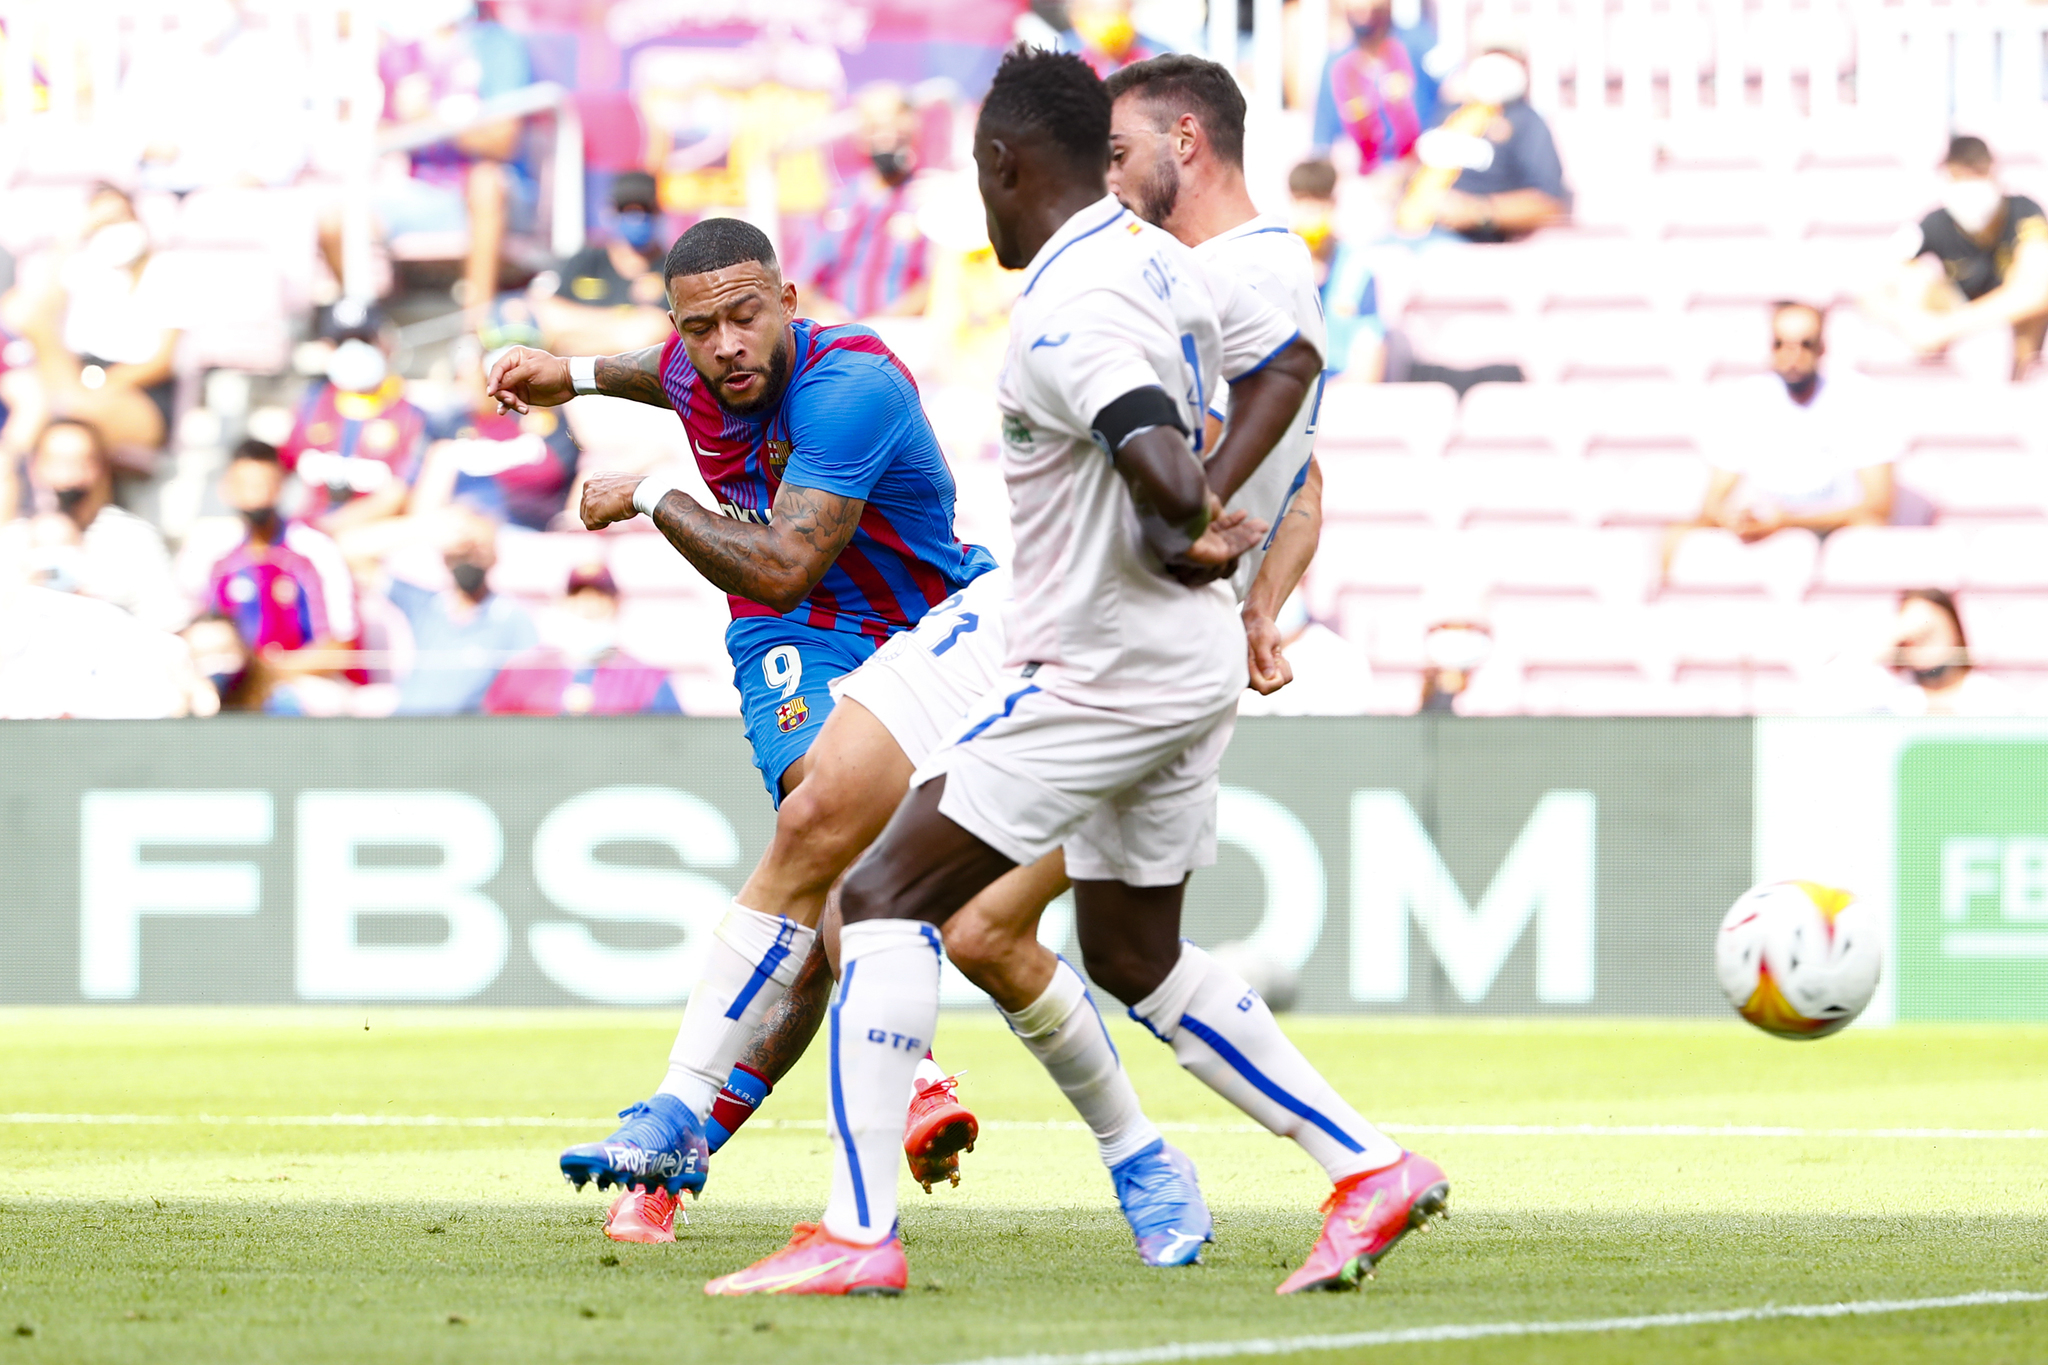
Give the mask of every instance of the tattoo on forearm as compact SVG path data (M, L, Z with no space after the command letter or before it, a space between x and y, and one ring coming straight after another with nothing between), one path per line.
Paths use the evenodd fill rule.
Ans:
M655 346L638 351L596 358L595 376L599 393L657 406L672 407L661 381L661 363L665 347Z
M771 1011L739 1060L745 1065L768 1078L771 1084L778 1083L806 1051L826 1012L833 983L822 939L814 942L812 952L789 990Z
M672 545L717 587L731 594L784 610L792 609L817 583L856 530L865 505L863 501L787 484L779 491L769 524L751 523L712 512L687 497L665 497L652 519Z

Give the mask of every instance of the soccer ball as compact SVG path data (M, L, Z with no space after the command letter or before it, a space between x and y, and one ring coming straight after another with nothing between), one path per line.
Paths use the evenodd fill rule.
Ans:
M1715 956L1717 977L1725 994L1743 1018L1768 1033L1794 1040L1816 1039L1844 1029L1870 1002L1882 967L1882 952L1874 914L1847 892L1804 881L1786 881L1754 887L1735 902L1719 928Z

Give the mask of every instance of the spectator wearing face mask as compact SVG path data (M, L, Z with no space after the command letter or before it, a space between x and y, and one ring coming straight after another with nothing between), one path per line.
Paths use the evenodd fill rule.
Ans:
M670 238L659 204L655 177L642 171L618 174L612 185L612 212L607 239L591 243L557 267L558 281L553 293L533 300L546 347L558 354L614 354L663 343L671 332L662 275Z
M449 511L442 535L442 556L451 582L439 591L394 578L386 594L409 623L415 655L413 667L400 683L395 712L402 715L476 714L501 667L537 644L536 628L525 610L512 600L492 594L487 578L496 561L496 525L487 518L461 508Z
M2041 354L2044 332L2048 332L2048 221L2036 200L2002 191L1989 146L1977 136L1953 137L1942 168L1941 205L1900 235L1899 255L1905 263L1870 302L1872 310L1889 321L1915 348L1936 353L1974 334L2007 329L2012 339L2011 376L2019 379ZM1918 267L1928 258L1940 265L1938 277Z
M1913 589L1902 594L1897 615L1877 660L1846 658L1824 670L1812 692L1810 710L1822 714L1876 714L1910 716L2012 716L2026 710L2019 692L1972 667L1966 636L1954 598L1942 589Z
M152 254L149 238L125 192L104 182L93 188L78 247L63 258L49 287L14 296L11 322L34 350L34 364L8 371L0 385L11 414L0 436L0 450L23 452L51 415L91 422L109 448L121 448L124 459L142 472L169 435L175 387L174 363L180 332L174 290Z
M277 450L265 442L247 439L237 447L221 480L220 497L240 516L245 528L243 540L214 564L209 574L206 596L208 611L231 622L247 648L261 655L352 648L359 635L352 580L340 550L330 538L308 524L284 517L278 508L285 477Z
M917 222L917 115L900 87L879 84L863 91L858 100L861 139L870 165L846 185L824 215L795 275L805 293L801 305L807 315L829 322L880 316L909 316L923 313L928 297L928 243Z
M1553 136L1543 117L1528 103L1529 74L1518 43L1502 38L1484 45L1456 80L1455 89L1463 102L1438 126L1416 140L1415 153L1421 164L1411 177L1396 213L1396 231L1411 238L1442 230L1475 242L1499 242L1516 239L1569 218L1571 201Z
M405 380L389 368L390 335L379 311L345 299L334 306L326 332L336 343L324 378L311 386L299 405L291 433L279 450L282 467L296 475L312 494L304 518L346 546L351 532L404 514L425 454L427 416L405 398Z
M169 556L160 533L149 522L113 504L113 469L97 430L82 421L60 417L42 430L30 463L30 482L38 511L71 531L59 538L31 520L15 521L0 529L0 554L35 565L40 584L109 602L159 631L175 631L186 623L192 612L172 580Z
M1318 158L1326 158L1339 137L1347 137L1358 147L1361 172L1368 173L1406 157L1427 122L1417 104L1418 82L1415 64L1396 30L1393 0L1348 0L1343 9L1353 35L1353 43L1332 56L1324 69L1316 106L1311 152Z
M483 708L489 714L574 715L680 714L680 707L667 673L628 656L617 644L618 590L607 569L598 564L579 568L570 574L564 598L540 623L543 644L502 671L487 691Z
M1774 305L1771 318L1771 375L1739 381L1717 396L1705 428L1708 458L1715 466L1697 525L1721 527L1752 543L1787 528L1804 528L1824 535L1843 526L1886 524L1894 497L1893 466L1900 440L1883 419L1883 396L1873 383L1850 371L1822 372L1826 318L1817 306L1787 301Z

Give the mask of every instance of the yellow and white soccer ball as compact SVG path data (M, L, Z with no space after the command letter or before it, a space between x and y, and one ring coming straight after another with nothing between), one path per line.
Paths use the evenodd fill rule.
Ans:
M1883 951L1874 914L1847 892L1803 880L1758 885L1737 900L1724 919L1717 937L1715 959L1718 983L1741 1016L1764 1031L1793 1040L1820 1038L1845 1028L1871 1001L1881 972Z

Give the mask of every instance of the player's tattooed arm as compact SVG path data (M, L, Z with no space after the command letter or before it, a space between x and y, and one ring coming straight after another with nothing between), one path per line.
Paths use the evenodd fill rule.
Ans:
M512 347L496 362L486 380L486 393L498 403L500 412L514 411L525 414L535 407L559 406L576 396L576 367L592 366L591 372L585 375L586 392L594 379L595 392L661 407L673 407L661 382L662 345L624 354L593 358L570 358L527 347Z
M1227 502L1282 438L1313 391L1323 358L1312 345L1298 337L1253 373L1231 383L1228 421L1205 466L1209 485Z
M680 490L670 490L655 507L652 519L672 545L712 583L727 592L783 612L793 610L812 591L853 536L865 508L864 500L785 483L779 490L767 525L744 521L708 510Z
M673 407L661 381L661 367L665 346L652 346L642 350L597 358L594 365L598 393L662 407Z

